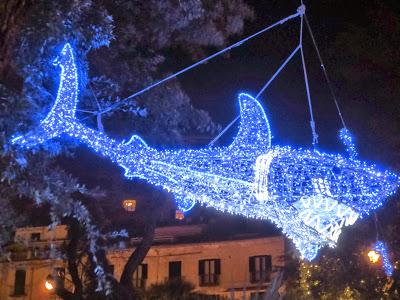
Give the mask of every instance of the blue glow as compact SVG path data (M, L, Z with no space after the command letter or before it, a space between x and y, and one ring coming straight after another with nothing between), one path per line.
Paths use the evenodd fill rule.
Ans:
M381 241L377 241L374 247L374 250L380 254L382 258L382 265L386 275L388 276L392 276L393 272L393 267L390 261L389 255L385 244Z
M346 150L349 155L350 159L355 159L357 156L357 152L356 147L354 142L354 138L350 132L347 128L342 128L339 132L339 137L345 146L346 148Z
M27 148L55 137L64 134L80 141L124 168L126 178L141 178L156 186L162 187L175 195L179 209L186 212L196 203L201 203L219 210L252 218L267 219L276 224L294 243L304 258L310 260L316 256L322 246L335 246L343 226L353 224L358 218L368 214L383 204L384 200L395 192L399 184L399 177L388 171L379 171L375 166L353 159L348 159L339 154L328 154L313 150L295 149L289 147L271 146L271 134L269 122L260 103L250 95L243 93L239 95L241 118L238 134L230 146L222 147L209 147L197 150L184 149L176 150L159 150L149 147L140 136L134 135L127 143L115 141L103 133L87 127L76 120L75 111L78 99L78 78L72 48L66 43L56 63L61 67L61 79L56 101L48 115L35 130L25 135L14 138L13 142Z

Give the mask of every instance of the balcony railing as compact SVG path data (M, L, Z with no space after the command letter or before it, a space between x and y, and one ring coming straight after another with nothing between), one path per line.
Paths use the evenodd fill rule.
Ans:
M263 271L258 271L250 272L250 282L253 283L260 283L269 282L271 277L271 271L269 270L261 270Z
M144 289L146 286L146 279L142 278L134 278L133 281L133 286L137 288Z
M212 286L219 285L220 275L218 274L202 274L204 275L199 275L200 286Z

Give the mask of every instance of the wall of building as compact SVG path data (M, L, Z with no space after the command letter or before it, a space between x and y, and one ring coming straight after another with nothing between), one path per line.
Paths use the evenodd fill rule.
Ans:
M151 249L143 262L148 265L148 277L146 285L148 287L153 284L161 283L168 278L170 261L181 261L182 267L182 277L196 286L196 290L203 293L230 296L233 288L238 298L242 296L243 289L249 290L258 290L260 284L254 284L250 283L249 263L249 257L263 255L271 255L273 268L282 267L284 263L282 259L284 252L284 239L281 237L269 237L265 238L204 243L200 243L175 245L161 245L153 247ZM199 286L199 261L205 259L221 259L221 268L220 283L215 286ZM132 250L116 250L108 255L111 264L114 265L114 274L116 278L120 278L124 265Z
M41 227L30 227L18 228L15 235L15 241L19 241L23 242L28 243L32 242L32 234L40 234L40 241L61 240L65 240L67 237L67 226L63 225L58 225L55 229L50 231L47 226Z
M284 266L283 256L284 252L284 237L266 237L262 238L250 238L237 240L194 243L177 243L173 238L166 244L153 245L143 263L147 265L147 274L146 287L161 283L169 277L169 261L180 261L182 278L190 282L195 286L197 291L204 293L229 297L230 300L233 294L236 299L243 299L244 289L246 294L246 299L250 299L250 293L259 290L265 290L268 284L251 283L249 268L249 257L267 255L271 255L273 269ZM0 262L0 300L11 299L29 300L34 299L57 299L45 290L44 285L47 276L52 273L54 267L66 267L65 262L29 256L18 260ZM218 284L213 286L200 286L199 273L199 260L206 259L220 259L220 272ZM119 279L126 261L133 250L132 248L109 251L107 255L110 262L114 267L114 276ZM25 287L25 295L13 298L15 279L15 272L19 269L26 270ZM47 228L43 227L43 232L37 228L33 229L25 228L18 231L18 239L29 240L32 232L42 232L42 238L49 241ZM56 235L60 242L66 238L65 228L61 228ZM29 245L36 245L38 241L31 241ZM45 244L45 240L38 243ZM165 229L162 233L166 236ZM193 231L191 226L189 229Z
M7 299L30 300L34 300L38 299L43 300L57 299L54 295L49 294L45 289L44 283L47 277L52 271L55 266L63 266L63 261L47 260L28 260L30 261L6 262L0 263L0 300ZM26 270L25 287L25 291L24 295L14 295L15 275L16 270Z

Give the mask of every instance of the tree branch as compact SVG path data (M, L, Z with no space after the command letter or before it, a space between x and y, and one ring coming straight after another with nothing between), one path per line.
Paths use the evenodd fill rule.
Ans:
M82 298L83 287L81 279L79 275L77 264L77 257L76 257L78 249L78 244L80 239L82 235L81 226L77 220L72 219L70 224L68 228L69 239L69 243L67 247L66 251L68 266L68 271L70 275L75 288L74 295L75 295L74 299L78 299Z
M154 195L150 201L152 201L152 205L150 205L150 208L147 221L146 221L143 235L142 240L130 256L125 266L120 280L120 284L129 290L134 291L133 282L133 273L145 258L153 243L157 222L161 214L164 200L161 192L155 192Z

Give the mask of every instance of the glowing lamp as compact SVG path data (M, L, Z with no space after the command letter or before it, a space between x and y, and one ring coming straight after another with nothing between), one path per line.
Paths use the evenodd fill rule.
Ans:
M184 218L184 213L182 211L178 210L176 210L175 215L175 219L178 220L183 220Z
M370 250L368 253L369 260L373 263L374 263L374 264L378 262L380 258L380 254L378 253L374 250Z
M136 200L131 200L130 199L122 201L123 208L127 211L130 212L134 212L136 209Z
M48 291L53 291L54 289L55 284L53 276L49 275L48 275L45 282L45 289Z

